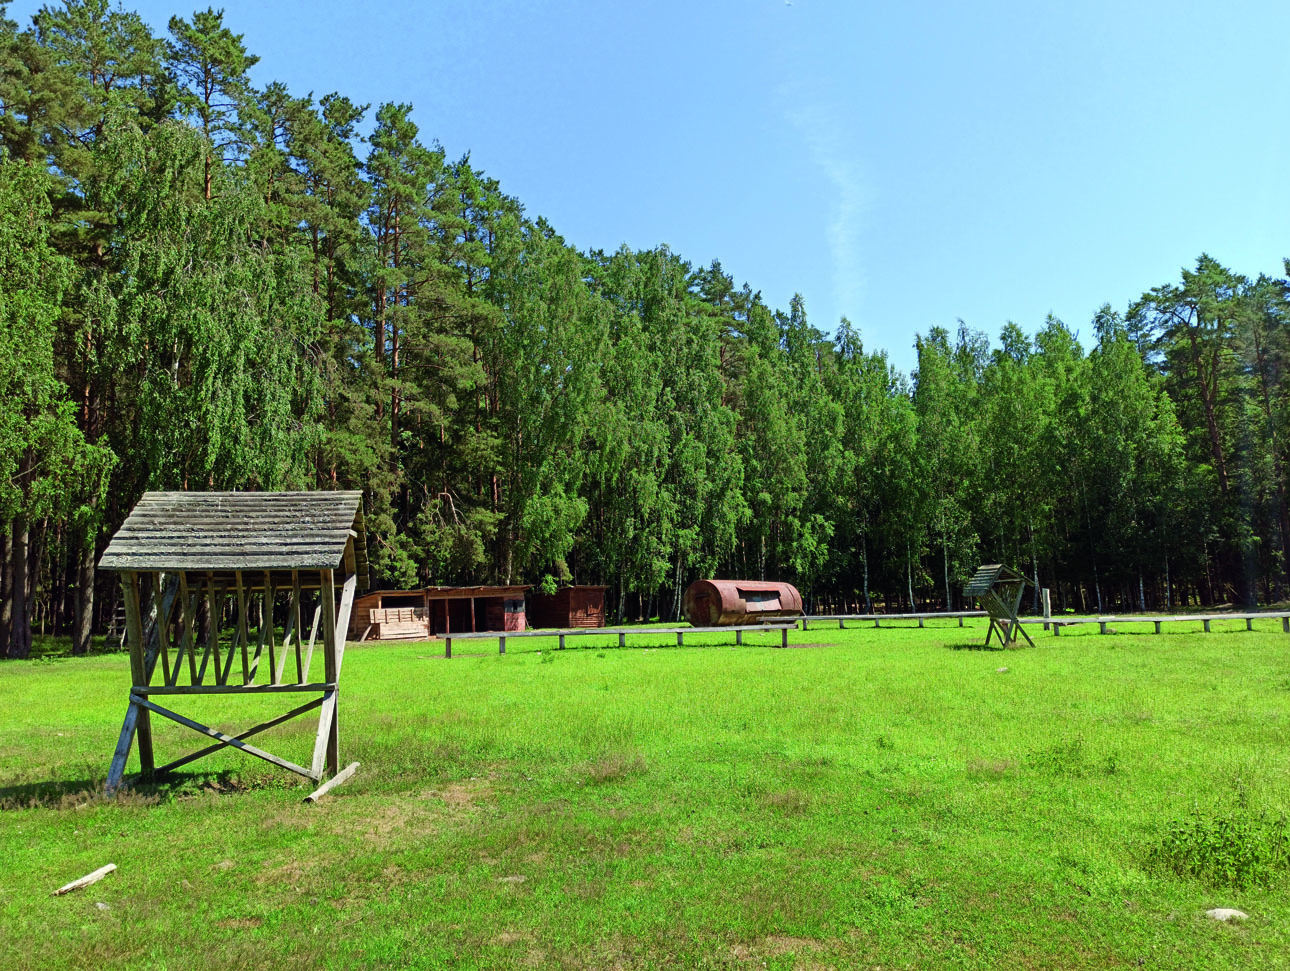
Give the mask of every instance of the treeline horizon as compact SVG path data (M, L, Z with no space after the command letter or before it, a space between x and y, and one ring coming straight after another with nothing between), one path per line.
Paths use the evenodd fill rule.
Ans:
M579 251L471 162L423 139L406 104L358 105L339 92L316 98L248 80L257 59L216 9L173 18L160 38L135 13L99 0L46 5L26 27L0 16L0 658L28 656L33 630L71 635L76 654L113 621L117 578L95 570L106 543L145 490L362 489L374 583L387 588L459 583L608 584L608 613L619 620L679 616L681 591L699 576L790 580L802 591L809 610L961 609L961 583L982 562L1007 562L1052 591L1053 610L1112 611L1284 600L1290 533L1286 494L1288 279L1244 276L1204 254L1175 281L1153 281L1120 312L1106 304L1091 321L1097 343L1086 353L1067 324L1051 316L1030 333L1007 321L995 341L960 322L916 336L917 366L905 376L846 319L818 330L799 295L781 310L713 263L696 267L667 248Z

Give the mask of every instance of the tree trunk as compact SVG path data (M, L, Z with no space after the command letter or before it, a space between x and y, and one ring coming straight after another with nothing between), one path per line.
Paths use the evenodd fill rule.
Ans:
M0 526L0 659L8 657L9 646L11 641L13 604L12 600L13 586L12 559L12 524L4 521Z
M96 577L95 530L93 526L87 526L78 552L76 565L77 575L75 595L75 608L72 626L72 654L85 655L90 652L93 626L94 590Z
M30 656L31 640L28 589L29 527L25 515L21 514L13 520L11 561L12 565L12 614L8 658L24 659Z

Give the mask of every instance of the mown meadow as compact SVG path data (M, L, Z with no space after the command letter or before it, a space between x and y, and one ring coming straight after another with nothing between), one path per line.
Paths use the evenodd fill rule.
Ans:
M188 773L105 800L100 787L125 708L129 666L123 654L0 665L0 960L4 968L631 968L682 967L775 968L1274 968L1290 964L1290 765L1290 640L1273 620L1249 634L1238 621L1228 631L1098 635L1094 626L1038 637L1038 649L982 651L983 625L808 631L782 651L775 637L695 637L617 649L616 639L577 638L561 653L539 638L512 642L502 657L491 642L474 642L450 662L433 642L351 645L342 680L341 760L363 763L356 777L315 806L301 804L310 785L239 754L215 756ZM247 725L269 702L205 700L179 709L230 731ZM263 737L271 750L302 760L313 742L308 724L292 723ZM157 720L159 759L196 747L196 735ZM110 861L119 869L95 886L58 898L50 891ZM1204 911L1233 906L1251 915L1243 923L1217 924Z

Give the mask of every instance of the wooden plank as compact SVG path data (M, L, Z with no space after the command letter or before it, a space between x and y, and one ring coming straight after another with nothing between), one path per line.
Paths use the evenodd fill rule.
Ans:
M338 683L343 664L346 642L346 638L355 595L357 587L358 578L357 574L351 574L346 580L342 588L340 604L336 622L337 654L335 678L329 679Z
M152 686L131 690L141 696L164 695L199 695L291 693L335 690L335 683L319 682L298 684L292 683L277 685L270 684L252 685L227 685L223 686L207 685Z
M144 699L136 698L136 704L197 732L216 739L272 764L309 778L318 778L304 768L245 742Z
M234 736L237 740L242 741L315 709L322 705L323 699L320 697L275 718L255 726ZM159 775L174 770L227 747L231 743L221 741L166 764L155 771Z
M354 761L313 792L306 796L303 801L307 803L315 803L334 788L342 784L352 777L361 764Z
M118 868L115 863L110 863L84 876L53 891L51 895L58 896L93 885Z
M308 678L310 672L316 637L320 624L322 608L321 601L316 605L311 627L311 631L304 664L304 678Z
M336 710L337 692L333 690L324 695L321 705L319 723L312 760L312 778L322 779L326 761L331 735L331 728L336 716Z
M213 580L208 572L204 585L204 591L210 627L200 666L194 683L199 684L203 683L213 647L218 635L218 623L213 612Z
M113 794L120 785L123 778L126 765L137 727L137 721L142 710L132 699L128 706L122 729L109 768L105 784L105 792L109 795Z
M177 683L180 663L186 653L187 657L191 684L196 682L196 669L194 655L195 649L193 633L195 618L196 598L200 592L200 580L198 584L198 589L190 594L187 573L183 570L179 574L181 609L181 634L176 659L175 679L171 683Z
M222 622L224 610L224 605L228 595L227 583L220 583L217 588L216 599L216 612L212 620L213 628L216 633L216 657L218 666L221 656L223 660L222 668L218 671L220 684L227 684L238 649L236 627L233 636L230 640L226 652L220 645L220 638L222 634Z
M159 618L159 624L157 629L162 667L163 683L170 683L169 634L169 616L165 618ZM161 573L154 573L150 575L154 596L159 602L162 596Z
M287 622L285 626L281 652L276 662L276 666L272 668L272 683L281 684L289 654L289 649L296 631L295 625L298 612L298 603L295 599L295 590L293 586L288 596ZM299 649L297 644L297 658L299 655Z
M296 635L294 640L295 656L297 667L297 682L302 683L306 676L303 663L302 645L303 633L302 602L302 590L298 571L292 571L292 594L291 605L292 617Z
M250 683L249 650L248 598L244 582L242 571L235 571L235 588L237 604L237 640L240 647L244 685Z

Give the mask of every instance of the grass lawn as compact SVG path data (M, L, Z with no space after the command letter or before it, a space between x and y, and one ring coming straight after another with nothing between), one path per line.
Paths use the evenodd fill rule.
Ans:
M361 761L358 775L316 806L301 805L308 783L235 752L194 764L195 772L106 801L97 795L124 715L129 677L125 655L0 664L0 968L29 968L869 968L1269 968L1290 966L1290 640L1272 620L1261 630L1147 633L1098 636L1096 625L1036 636L1038 650L980 651L985 625L811 631L791 636L798 649L771 649L779 635L745 635L745 647L660 636L658 649L578 637L566 651L541 653L546 641L462 642L458 657L445 662L441 644L369 643L348 648L342 685L341 762ZM229 731L290 706L260 698L174 706ZM302 720L261 736L266 748L307 764L313 730ZM154 718L159 761L202 744L190 731ZM50 891L111 861L120 868L97 885L56 899ZM1203 916L1212 907L1238 907L1251 918L1225 925Z

